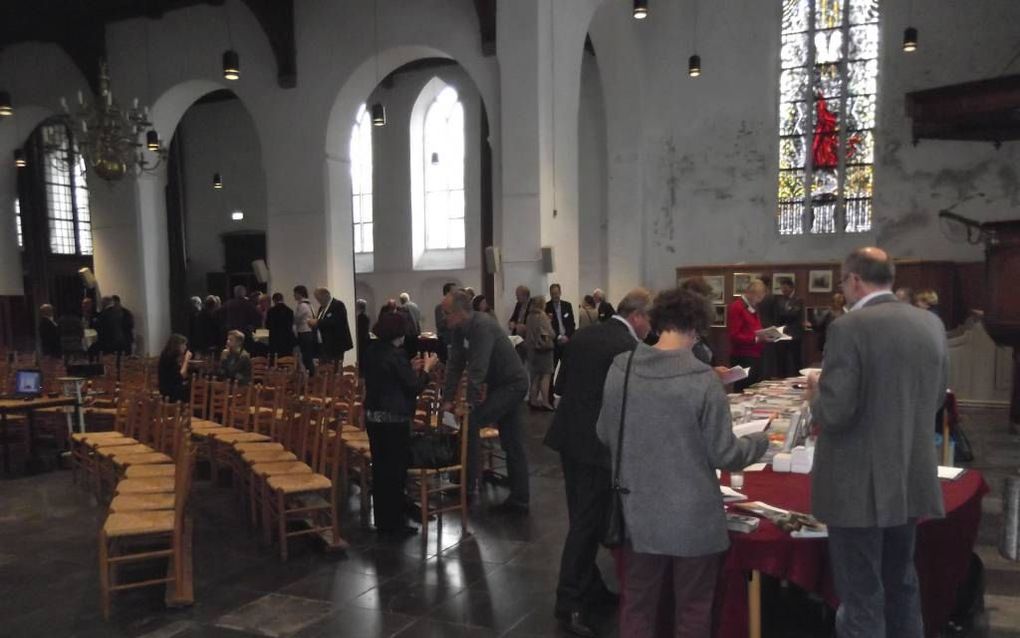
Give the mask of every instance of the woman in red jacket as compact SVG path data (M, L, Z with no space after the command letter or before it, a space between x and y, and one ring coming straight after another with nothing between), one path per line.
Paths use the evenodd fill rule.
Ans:
M766 285L759 279L752 279L741 296L732 302L727 309L727 329L730 342L730 364L750 367L749 377L734 384L734 391L740 392L745 388L758 382L762 379L761 360L763 346L756 334L762 327L756 308L766 296Z

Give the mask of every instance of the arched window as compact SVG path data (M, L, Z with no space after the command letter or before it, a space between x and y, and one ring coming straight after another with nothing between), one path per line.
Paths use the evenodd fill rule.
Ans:
M779 119L780 146L777 219L779 232L785 235L865 232L871 229L872 215L874 140L879 44L879 0L782 0L782 32Z
M356 255L372 254L374 250L373 226L373 172L372 131L371 118L364 104L359 109L352 131L350 146L354 245L354 251Z
M48 124L41 127L44 156L43 178L46 195L50 250L52 254L91 255L93 251L88 190L86 182L84 161L64 124Z
M416 102L412 113L410 134L411 138L412 208L414 264L415 269L447 269L464 267L465 229L465 122L464 109L456 90L438 78L433 78L423 89Z

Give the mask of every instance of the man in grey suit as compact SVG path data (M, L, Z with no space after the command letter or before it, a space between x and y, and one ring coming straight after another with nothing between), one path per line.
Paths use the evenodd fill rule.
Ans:
M449 331L450 349L446 372L443 411L450 411L462 374L467 373L467 400L471 407L468 432L468 466L469 494L476 495L480 466L480 428L494 424L498 428L501 446L506 456L510 494L506 501L493 509L511 514L527 514L529 509L529 483L527 459L524 447L525 426L524 399L528 389L528 380L523 366L510 341L496 319L487 313L473 311L472 298L463 290L456 290L446 295L442 304L446 326Z
M945 395L948 372L947 344L943 325L933 314L898 302L891 290L895 274L893 260L879 248L863 248L850 255L843 264L841 284L851 310L829 326L821 375L808 378L812 415L820 430L814 461L812 491L813 514L828 525L830 556L836 590L841 602L836 621L838 638L922 638L923 632L917 577L914 565L915 528L918 519L944 517L944 506L938 478L933 423Z

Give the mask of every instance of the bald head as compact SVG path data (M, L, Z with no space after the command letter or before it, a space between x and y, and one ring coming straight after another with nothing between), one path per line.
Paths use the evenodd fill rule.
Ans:
M884 251L876 247L864 247L853 252L847 257L842 266L841 284L845 297L850 304L855 304L860 300L872 293L880 291L891 291L895 276L895 266L892 258Z

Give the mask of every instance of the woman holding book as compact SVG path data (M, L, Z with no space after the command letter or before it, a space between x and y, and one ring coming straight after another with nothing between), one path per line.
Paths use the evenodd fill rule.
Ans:
M727 328L730 344L730 365L751 368L748 377L734 384L734 391L738 392L762 380L762 354L764 343L758 336L758 332L763 330L757 308L765 298L767 292L765 284L759 279L752 279L739 297L730 304L727 310Z

